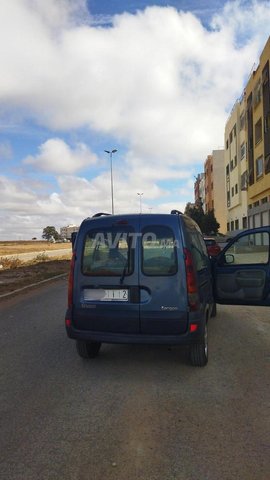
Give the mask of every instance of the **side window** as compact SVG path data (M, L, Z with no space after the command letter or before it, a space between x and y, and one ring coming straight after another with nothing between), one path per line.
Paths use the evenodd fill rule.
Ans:
M154 276L163 276L174 275L177 271L177 255L174 235L172 230L168 227L160 226L154 226L144 229L142 233L142 270L145 275Z
M261 233L249 234L243 236L233 243L225 253L224 258L224 264L236 264L240 265L255 264L267 264L269 261L269 235L266 231Z
M204 269L208 266L207 260L208 256L206 247L202 238L202 242L199 233L195 231L189 232L189 233L191 245L191 251L192 255L196 268L197 271L200 271Z
M129 231L122 231L112 228L110 229L102 229L98 231L94 230L90 231L86 236L83 253L82 264L82 271L84 275L103 276L118 276L122 275L124 269L127 276L133 272L133 260L131 236L129 236Z

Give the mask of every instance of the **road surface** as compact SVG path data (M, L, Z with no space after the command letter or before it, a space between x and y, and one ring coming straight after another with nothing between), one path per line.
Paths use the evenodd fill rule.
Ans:
M206 368L191 367L187 361L185 350L176 347L103 345L98 359L84 361L76 355L74 342L66 337L64 326L66 291L66 279L54 283L2 302L0 306L1 336L1 442L0 449L2 478L6 480L230 480L268 480L270 469L269 431L269 364L270 308L220 307L218 316L209 322L210 360Z

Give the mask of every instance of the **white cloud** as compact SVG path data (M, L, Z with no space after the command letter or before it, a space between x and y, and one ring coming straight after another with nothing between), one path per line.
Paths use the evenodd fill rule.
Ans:
M111 212L111 199L110 176L107 172L91 180L79 177L67 175L58 176L58 188L51 193L38 193L43 190L41 183L37 191L33 191L33 181L26 177L18 181L9 179L4 176L0 177L1 212L0 217L0 239L12 239L21 238L30 239L34 237L40 238L44 227L48 225L54 225L58 230L62 226L73 223L79 225L83 219L100 211ZM116 213L132 213L139 211L139 200L137 192L144 192L142 199L143 211L148 213L151 209L152 213L167 212L174 208L183 209L185 202L179 191L178 200L169 202L171 192L164 190L154 183L147 179L138 188L137 179L133 175L125 181L119 172L115 177L115 188L114 201Z
M192 13L183 13L169 7L150 7L134 15L126 13L112 17L111 28L96 27L86 12L86 3L81 0L13 0L8 2L0 1L0 44L6 48L0 48L0 125L5 125L14 118L24 124L26 130L33 122L51 129L51 138L40 145L38 152L23 159L25 177L20 182L4 177L0 177L1 208L9 214L0 218L0 234L2 238L9 238L10 233L21 231L26 238L39 237L45 225L55 224L56 228L69 223L79 223L83 218L101 210L111 211L110 175L99 171L94 179L92 167L100 167L100 159L82 142L70 145L60 138L64 131L71 131L71 137L78 139L85 127L93 134L104 135L119 149L114 161L115 206L117 212L138 211L139 202L136 192L144 192L143 209L166 212L174 208L184 210L185 203L193 199L193 176L201 168L206 155L223 143L224 126L231 107L242 92L245 82L269 35L270 13L270 1L226 3L222 13L214 17L209 31ZM36 185L28 176L31 169L58 175L55 187ZM0 153L7 159L12 155L12 146L5 141L0 146ZM77 177L76 172L89 167L88 179ZM118 144L127 152L123 158Z
M73 173L87 166L90 166L97 163L97 156L90 151L85 144L81 143L76 144L72 150L64 141L58 138L54 138L48 140L39 147L39 153L35 156L29 156L23 160L23 163L27 165L31 165L43 171L63 174L68 173Z
M0 3L0 41L2 45L9 45L8 49L1 49L0 60L3 74L0 79L0 101L4 104L23 109L36 118L36 121L55 129L66 129L84 126L115 136L125 142L142 157L154 156L159 159L165 156L181 165L200 161L211 149L223 143L223 130L227 112L243 89L244 81L267 37L270 20L270 2L254 2L249 9L244 9L239 2L226 5L223 14L215 17L212 31L206 30L195 16L189 13L178 12L173 8L150 7L136 15L124 14L113 17L113 28L104 28L71 22L70 6L72 2L63 0L59 3L50 0L48 11L54 13L45 15L44 2L33 3L29 0L14 0ZM249 42L238 47L236 43L239 30L245 31L249 38Z

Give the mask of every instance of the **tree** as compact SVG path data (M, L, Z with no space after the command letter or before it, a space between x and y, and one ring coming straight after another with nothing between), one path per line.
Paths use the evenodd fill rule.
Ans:
M56 230L54 226L48 226L43 229L42 239L43 238L47 240L51 240L50 239L54 238L54 240L58 240L60 236L58 232Z
M214 210L211 210L205 214L204 218L203 232L208 235L216 235L218 232L220 225L217 221L214 214Z
M203 202L199 201L195 204L187 203L185 210L185 214L194 220L199 226L202 232L207 235L217 235L220 225L217 221L214 214L214 210L211 210L205 214L202 207L202 203Z
M199 226L202 231L205 231L203 230L204 224L204 218L205 214L202 207L202 203L200 202L198 202L195 204L188 203L186 206L185 210L185 214L194 220Z

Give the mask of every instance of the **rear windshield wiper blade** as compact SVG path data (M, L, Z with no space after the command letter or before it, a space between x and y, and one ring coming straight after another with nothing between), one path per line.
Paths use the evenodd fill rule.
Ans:
M127 271L129 260L129 258L127 258L125 265L123 269L122 274L120 278L120 284L122 285Z

